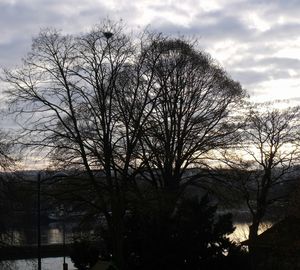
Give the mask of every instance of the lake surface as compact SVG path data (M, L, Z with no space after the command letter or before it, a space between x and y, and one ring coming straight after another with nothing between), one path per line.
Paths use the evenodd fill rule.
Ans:
M41 244L63 244L63 224L59 222L51 223L47 226L41 226ZM19 244L21 245L26 244L33 245L37 243L37 232L35 228L30 229L32 230L25 230L15 229L11 230L7 236L7 242L13 244ZM37 270L37 259L29 259L31 260L26 260L4 261L0 267L1 270ZM63 256L58 258L42 258L42 270L63 270ZM66 243L69 243L73 241L74 234L72 228L73 230L73 223L69 223L65 225L66 233ZM68 270L74 270L76 269L68 256L65 261L68 263Z

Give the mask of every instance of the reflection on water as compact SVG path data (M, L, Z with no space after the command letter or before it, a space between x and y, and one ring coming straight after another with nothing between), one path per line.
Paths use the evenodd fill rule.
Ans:
M54 229L49 229L47 233L47 238L43 240L49 244L61 243L63 240L63 234L61 230L57 228L52 228Z
M36 270L37 268L37 261L35 260L17 260L15 261L7 261L3 262L3 265L0 264L0 269L19 270ZM63 259L64 258L61 257L57 258L46 258L42 259L42 269L45 270L61 270L63 267ZM68 263L68 270L76 270L76 269L73 265L73 264L69 258L66 258L66 262Z
M20 245L24 244L27 245L33 245L37 243L36 236L36 230L27 231L29 230L20 231L22 230L14 230L9 232L5 237L7 243L11 244ZM52 223L51 226L42 228L42 234L41 236L42 244L58 244L63 242L63 228L62 224L58 223ZM241 242L247 239L249 232L249 223L244 222L234 223L235 231L229 236L231 240L237 242ZM66 226L66 242L71 243L73 239L73 234L71 226ZM259 226L259 234L263 232L272 226L273 222L265 222ZM93 232L90 230L89 234Z
M236 223L234 224L235 228L235 231L229 236L231 240L236 242L239 243L248 239L249 231L249 223ZM267 230L268 229L273 225L273 222L268 222L266 221L260 225L258 233L260 234Z
M5 242L12 245L37 245L37 231L34 227L33 229L19 229L11 230L6 233L1 235ZM52 223L47 226L42 226L41 231L41 237L42 245L49 244L59 244L63 243L63 224L59 222L55 223ZM37 270L37 260L31 259L33 260L22 260L8 261L0 262L0 269L11 270ZM42 258L42 270L61 270L63 266L63 258ZM65 228L66 238L66 243L72 242L73 236L72 228L73 228L72 224L66 224ZM76 269L70 259L71 258L66 258L68 265L68 270L74 270Z
M35 245L37 242L37 234L36 230L11 230L5 235L3 235L2 240L5 239L5 242L9 244L20 245ZM62 224L58 223L53 223L48 227L42 227L41 234L41 238L42 244L59 244L63 242L63 228ZM234 222L235 230L230 236L230 239L236 242L241 242L247 239L249 232L249 223L243 222L235 223ZM66 226L66 242L70 244L73 240L74 236L71 226ZM263 232L272 226L273 222L265 222L259 226L259 234ZM94 232L89 230L88 234L92 234Z
M12 245L35 245L37 242L37 230L33 229L15 229L7 232L1 235L1 240L6 243ZM42 244L58 244L63 242L63 225L59 223L53 223L48 226L43 226L41 229L41 240ZM71 226L65 226L66 238L66 242L72 242L73 235Z

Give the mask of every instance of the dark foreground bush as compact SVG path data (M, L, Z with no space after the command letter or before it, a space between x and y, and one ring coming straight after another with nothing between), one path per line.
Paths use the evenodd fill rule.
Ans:
M125 254L127 269L134 270L169 270L226 269L239 269L248 270L247 254L240 249L235 243L231 242L228 236L234 231L230 214L220 216L216 216L216 206L210 204L207 195L200 200L197 198L189 199L185 199L179 204L171 215L165 212L156 212L148 209L138 210L133 210L130 214L126 216L125 241ZM104 230L102 233L107 243L107 247L109 250L110 237L109 232ZM105 254L109 253L106 249Z
M91 268L91 267L95 265L99 258L99 249L95 245L88 241L82 241L78 242L74 242L70 256L71 259L74 264L75 267L80 270L87 270Z

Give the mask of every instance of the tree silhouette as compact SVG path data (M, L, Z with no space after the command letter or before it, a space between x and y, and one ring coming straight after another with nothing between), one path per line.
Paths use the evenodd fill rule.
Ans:
M206 54L197 50L192 42L164 37L160 34L143 33L140 38L134 39L126 35L120 23L104 22L87 33L76 36L64 35L54 29L45 29L33 41L32 49L19 69L5 70L5 79L11 87L6 91L10 99L10 109L16 113L16 118L20 125L20 140L24 145L42 149L60 166L84 171L88 179L88 188L92 187L93 193L88 201L89 206L105 217L112 236L112 253L117 265L121 270L124 265L124 215L130 207L130 201L144 198L145 180L160 189L177 189L167 195L175 198L170 205L174 204L178 196L190 181L182 180L188 168L203 165L203 155L217 147L223 147L232 141L232 135L236 127L230 120L230 110L234 108L244 94L239 84L235 82ZM183 182L180 192L177 188ZM168 210L171 215L173 206ZM192 181L197 177L193 174Z
M287 195L283 189L286 185L295 180L295 172L298 168L297 165L299 161L299 109L298 107L283 109L276 109L269 104L257 104L251 108L245 120L245 125L240 134L240 143L236 145L236 151L227 151L224 156L228 166L231 168L231 188L239 191L251 214L251 224L249 232L249 237L250 243L256 240L258 233L258 229L260 224L270 208L275 204L286 199Z

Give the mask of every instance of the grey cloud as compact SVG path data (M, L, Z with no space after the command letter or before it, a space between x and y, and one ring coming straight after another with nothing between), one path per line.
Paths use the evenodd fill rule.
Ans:
M258 64L267 65L271 65L271 66L283 69L290 69L299 70L300 68L300 59L293 58L275 57L266 57L268 58L264 58L257 61Z
M18 62L19 64L21 60L29 50L30 49L31 37L29 36L23 36L12 39L9 43L0 44L0 68L5 68L3 67L9 68L16 65ZM22 44L22 46L19 45Z
M142 12L150 11L156 15L150 23L150 28L167 34L174 35L182 34L188 36L199 37L199 43L203 49L211 49L215 43L228 39L239 45L244 44L246 48L236 46L236 55L229 55L231 61L225 62L225 68L229 70L233 78L238 80L246 86L254 88L259 84L272 78L290 78L287 69L292 69L298 73L300 62L297 58L277 58L273 56L278 49L278 41L287 41L292 40L299 36L300 30L300 25L297 21L298 16L297 12L300 12L300 2L292 0L276 0L272 1L262 0L245 0L237 1L223 0L221 7L215 11L207 12L200 8L198 0L189 0L188 5L198 12L189 25L184 25L180 22L172 23L165 16L165 12L171 13L188 17L190 15L187 10L183 9L180 1L162 2L158 4L147 3L147 10L141 10L136 1L125 2L121 1L112 9L103 2L92 0L63 0L29 0L25 1L17 0L14 5L10 4L0 3L0 21L2 33L0 37L0 64L5 66L17 63L20 59L29 49L32 36L36 35L41 27L53 26L68 32L74 33L86 30L99 21L99 19L108 17L116 20L123 18L129 29L136 26L135 21L140 18ZM245 15L252 11L254 11L269 22L271 27L268 31L262 32L252 28L246 23ZM287 21L281 25L275 22L280 15L287 15ZM252 71L259 67L264 67L268 70L264 72ZM255 55L260 55L261 60L256 60Z
M266 13L264 14L266 18L271 19L278 18L279 15L284 16L288 18L293 19L293 17L298 18L300 9L300 4L298 0L276 0L269 3L270 7Z
M269 80L292 78L288 70L293 70L299 74L300 62L297 58L285 58L273 57L273 55L278 49L276 42L298 33L298 24L290 24L278 26L274 24L270 30L263 32L254 29L250 29L242 18L244 10L237 8L230 10L230 5L227 9L231 12L224 12L221 10L204 14L200 12L192 24L186 27L169 22L158 16L153 20L152 27L158 30L172 35L183 34L200 37L200 44L204 49L208 49L216 42L226 39L234 40L236 44L245 44L247 48L236 52L242 56L242 60L238 61L233 60L231 65L225 66L229 71L233 78L240 81L245 87L253 89L260 84ZM271 8L265 3L257 4L259 3L249 4L244 2L245 6L259 6L265 11ZM262 72L254 70L262 67L267 70ZM255 60L255 56L261 56L259 60ZM235 11L238 16L232 16Z
M233 71L229 74L231 74L232 78L241 82L242 84L243 85L250 86L253 84L257 84L268 79L268 75L263 73L264 72L250 71Z
M300 30L300 23L287 23L283 24L280 24L274 25L268 30L264 32L260 35L260 41L268 41L266 42L276 41L293 40L293 38L297 38L299 36Z
M171 10L174 14L175 13L185 16L189 16L189 12L188 11L181 8L180 5L182 4L177 4L177 5L170 2L163 2L162 0L162 2L154 4L150 4L148 8L153 11L157 13L166 12L170 12Z
M276 68L286 70L284 69L289 69L296 70L294 71L300 70L300 59L295 58L275 57L266 57L258 59L256 59L252 57L245 57L239 61L234 63L234 67L235 66L239 68L247 69L255 67L264 67L272 69Z
M231 71L230 73L233 78L234 79L240 81L243 85L247 87L251 87L252 85L256 85L262 82L270 80L279 79L284 79L291 78L291 76L288 71L284 70L269 70L261 72L257 71L249 70L244 70L242 71Z
M25 2L17 1L16 4L10 4L0 3L0 22L2 34L0 37L0 65L2 66L13 65L19 62L22 56L29 50L32 37L38 34L41 28L50 27L55 27L59 29L62 29L67 32L78 32L83 30L88 26L90 27L101 19L101 15L103 14L102 18L108 16L108 10L103 6L98 3L90 7L80 6L79 5L82 1L74 1L69 0L65 1L51 0L46 0L40 1ZM75 13L67 12L69 8L75 10Z
M252 31L239 19L231 16L225 16L220 12L212 12L214 13L203 14L199 14L195 19L192 24L187 27L169 22L161 19L158 15L151 24L152 28L168 34L174 34L183 33L187 35L196 35L201 37L206 40L213 41L221 40L225 38L231 39L238 40L248 39L256 33Z

